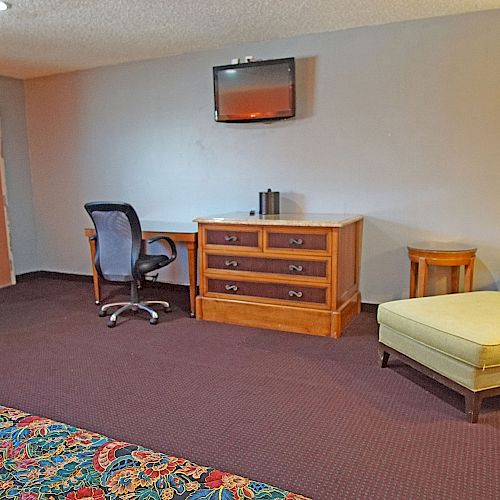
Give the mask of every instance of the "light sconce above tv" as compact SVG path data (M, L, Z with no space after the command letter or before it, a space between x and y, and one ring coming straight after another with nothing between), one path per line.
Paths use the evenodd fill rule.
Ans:
M276 59L213 67L215 110L215 120L219 122L251 122L277 120L295 117L295 58L290 58Z

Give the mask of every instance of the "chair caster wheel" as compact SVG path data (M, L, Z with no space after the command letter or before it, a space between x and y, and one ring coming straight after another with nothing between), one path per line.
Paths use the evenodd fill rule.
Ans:
M116 321L108 320L107 325L110 328L112 328L116 326Z
M195 313L191 312L190 313L190 318L195 318Z
M164 312L167 313L168 313L172 312L172 308L170 307L164 307Z
M98 314L100 318L101 317L105 317L107 315L106 311L99 310Z
M151 318L150 321L149 321L151 325L156 325L158 322L158 318Z

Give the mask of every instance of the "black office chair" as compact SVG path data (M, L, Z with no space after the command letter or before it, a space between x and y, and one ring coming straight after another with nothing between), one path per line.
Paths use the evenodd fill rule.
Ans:
M145 280L145 275L150 272L166 266L175 260L177 256L176 246L172 239L166 236L158 236L148 241L148 245L162 239L169 243L172 256L160 255L147 255L142 252L142 232L139 219L134 209L130 204L117 202L87 202L85 208L94 223L96 234L96 245L95 266L98 273L104 280L119 282L130 282L130 302L111 303L103 305L99 311L99 316L106 316L110 308L118 307L108 319L107 327L115 327L118 316L126 311L144 310L150 314L150 324L158 324L158 313L148 306L152 304L162 305L167 312L171 309L167 301L139 301L138 285Z

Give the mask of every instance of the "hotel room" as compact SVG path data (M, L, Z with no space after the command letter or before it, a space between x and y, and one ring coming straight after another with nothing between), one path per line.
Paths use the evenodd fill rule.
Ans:
M3 206L0 232L0 498L183 498L198 499L471 498L500 497L497 463L500 422L499 374L500 319L497 297L500 280L500 0L415 2L326 0L174 2L76 2L11 0L0 13L0 165ZM128 202L135 210L148 237L166 232L174 238L178 257L138 291L141 298L169 301L171 312L159 311L158 325L151 326L144 314L125 314L109 329L96 304L129 300L129 284L101 280L97 298L88 237L94 226L83 205L94 200ZM225 122L214 120L214 67L232 65L236 68L284 58L294 58L294 116L286 119ZM324 305L294 305L304 292L286 289L287 298L274 298L271 285L301 281L259 268L252 298L228 296L253 279L234 259L234 255L251 266L273 260L294 268L323 260L325 274L302 279L301 283L319 290ZM422 242L428 247L451 244L473 252L470 268L431 265L423 278ZM296 253L303 260L289 261L294 250L273 250L272 235L285 235L292 245L303 245L303 236L324 236L325 247ZM256 231L255 254L251 242L228 253L209 234L225 225L246 238ZM216 249L240 281L221 292L211 288L223 274L210 268ZM261 215L259 192L279 192L279 214ZM468 393L485 390L484 402L468 399ZM146 221L164 221L165 228L149 229ZM171 252L157 241L153 253ZM410 265L408 246L418 252ZM198 250L189 244L197 233ZM405 326L393 319L404 314ZM180 232L167 224L183 224ZM457 281L459 294L450 294Z

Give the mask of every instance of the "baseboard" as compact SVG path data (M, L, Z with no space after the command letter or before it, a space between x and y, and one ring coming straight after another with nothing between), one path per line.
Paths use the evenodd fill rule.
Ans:
M64 280L84 282L92 283L92 275L85 275L70 273L40 270L16 275L16 279L18 283L24 282L39 278ZM368 303L361 303L361 311L376 314L378 309L378 304ZM174 284L159 282L155 282L155 286L160 286L172 289L188 289L189 285Z
M91 275L86 275L41 270L39 271L29 272L18 275L15 276L18 283L30 281L36 279L52 279L83 282L93 284L93 279ZM160 282L156 282L152 283L148 282L149 285L161 287L172 290L176 289L181 290L189 289L189 285L183 285ZM123 283L113 283L119 285L123 285Z
M367 303L363 303L362 301L361 306L361 311L364 312L372 313L376 314L378 309L379 304Z
M75 281L92 282L92 276L88 275L82 275L78 274L57 272L49 271L36 271L24 273L16 276L17 282L21 282L28 281L41 278L52 279Z

